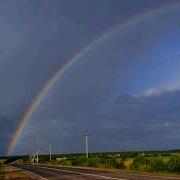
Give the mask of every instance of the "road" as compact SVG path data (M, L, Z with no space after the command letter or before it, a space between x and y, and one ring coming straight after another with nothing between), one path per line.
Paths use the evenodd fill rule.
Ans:
M40 165L24 165L18 166L20 165L13 165L24 170L25 173L32 177L32 179L45 180L68 180L66 179L75 180L100 180L104 179L115 180L180 180L180 177L173 176L169 177L159 176L144 174L139 174L123 172L111 173L113 172L105 172L96 170L82 169L76 168L60 167L56 167Z

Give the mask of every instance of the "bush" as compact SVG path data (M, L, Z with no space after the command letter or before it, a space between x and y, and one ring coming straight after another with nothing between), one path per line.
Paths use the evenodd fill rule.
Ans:
M71 158L67 159L70 160L72 164L72 166L87 166L86 157L79 157L75 158Z
M131 169L140 170L146 170L152 172L164 172L175 173L179 173L180 171L180 157L178 156L171 157L171 159L169 161L165 160L164 161L162 157L156 157L158 156L151 158L147 158L143 156L137 156L133 161L132 166L131 164Z
M169 165L167 165L168 167L167 168L168 172L172 172L170 173L175 172L179 173L180 171L180 157L179 156L175 156L174 158L173 156L167 164Z
M91 157L87 159L87 166L90 167L97 167L97 165L99 161L99 159L95 157L96 158Z
M72 166L72 162L69 160L62 160L58 162L58 164L60 164L66 166ZM57 162L56 160L53 164L57 164Z
M119 169L125 169L125 165L123 160L121 159L115 159L113 162L113 167Z
M82 156L80 157L72 158L68 158L64 160L59 161L59 164L66 165L78 166L95 167L113 168L124 169L125 167L125 165L122 159L108 158L107 157L105 158L104 156L96 157L91 156L87 159L86 157Z
M149 168L148 169L149 171L154 172L161 172L166 171L167 167L166 163L164 162L163 162L162 158L155 157L157 158L150 159L148 163Z
M148 162L147 158L143 157L145 156L140 155L140 156L135 157L131 166L131 169L146 169Z

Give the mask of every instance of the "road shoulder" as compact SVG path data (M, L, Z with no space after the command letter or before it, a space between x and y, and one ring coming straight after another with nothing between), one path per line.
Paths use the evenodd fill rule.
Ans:
M46 164L37 164L39 165L35 164L35 163L32 165L37 165L37 166L40 165L48 167L57 168L64 168L81 170L94 171L101 173L111 173L119 175L125 174L129 175L149 177L158 177L156 178L160 177L163 178L161 177L172 179L178 179L180 180L180 175L172 174L155 173L144 172L136 171L127 170L113 169L100 168L88 167L69 166L58 165Z

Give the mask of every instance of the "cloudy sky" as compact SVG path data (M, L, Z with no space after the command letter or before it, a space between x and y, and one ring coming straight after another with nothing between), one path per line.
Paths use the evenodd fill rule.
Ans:
M50 143L55 153L84 152L83 130L89 130L89 147L91 152L102 151L149 150L180 148L179 140L180 126L180 70L180 5L179 1L154 0L150 1L138 0L98 0L18 0L13 1L1 0L0 5L0 78L0 155L5 155L14 134L22 118L35 97L45 85L63 65L69 62L72 57L89 44L94 44L87 51L83 51L77 62L70 67L67 72L55 82L38 106L23 130L12 154L21 154L38 152L47 153ZM122 28L121 24L128 22L130 23ZM100 38L106 31L106 38ZM107 33L111 28L111 33Z

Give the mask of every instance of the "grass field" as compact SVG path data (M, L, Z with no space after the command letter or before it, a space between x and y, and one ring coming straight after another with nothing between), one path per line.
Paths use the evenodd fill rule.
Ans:
M0 178L1 180L4 176L5 175L4 172L0 172Z
M0 178L1 180L4 176L5 175L3 171L3 165L2 165L4 162L5 161L0 159Z

